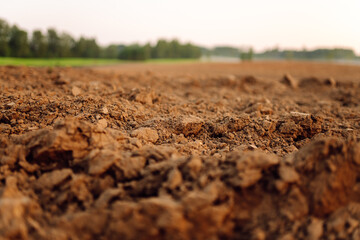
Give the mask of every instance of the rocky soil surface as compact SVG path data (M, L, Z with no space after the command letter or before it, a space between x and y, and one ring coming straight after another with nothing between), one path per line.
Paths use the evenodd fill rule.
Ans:
M282 239L360 239L360 74L360 67L295 63L288 65L279 62L276 69L260 63L230 65L203 64L175 65L134 65L96 69L0 67L0 239L251 239Z

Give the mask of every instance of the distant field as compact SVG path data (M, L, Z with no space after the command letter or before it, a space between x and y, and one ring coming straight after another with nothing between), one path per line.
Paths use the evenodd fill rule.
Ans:
M226 76L230 74L237 76L253 76L269 80L278 80L282 78L286 72L299 79L308 78L316 74L316 77L325 79L326 78L332 77L339 81L355 81L360 82L360 65L348 64L338 64L334 62L320 62L298 61L263 61L241 62L226 63L224 62L208 62L200 61L196 62L174 61L168 61L169 63L173 62L175 64L162 64L161 61L155 61L143 63L129 63L122 65L116 65L100 66L96 67L96 70L136 74L140 72L144 73L150 69L152 71L167 75L176 74L190 74L197 77L201 77L205 75L216 74Z
M87 66L110 65L124 63L128 63L132 61L119 60L117 59L100 59L78 58L61 58L47 59L25 58L14 58L0 57L0 65L4 65L27 66ZM188 59L152 59L145 62L150 63L177 63L196 62L200 60Z

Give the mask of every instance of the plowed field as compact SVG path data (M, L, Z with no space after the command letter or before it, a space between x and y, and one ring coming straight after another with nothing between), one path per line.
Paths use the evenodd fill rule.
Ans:
M125 64L117 66L90 68L50 68L0 67L0 239L230 239L360 239L360 66L291 62L256 62L233 64L205 63L179 64Z

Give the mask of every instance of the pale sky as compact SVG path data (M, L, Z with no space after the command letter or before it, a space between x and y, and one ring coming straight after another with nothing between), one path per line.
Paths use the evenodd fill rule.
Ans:
M312 49L318 47L350 47L360 54L360 0L304 0L300 1L278 0L218 0L184 0L178 1L168 0L43 0L0 0L0 17L29 31L54 27L59 31L65 31L76 37L83 35L89 37L95 37L101 45L112 43L144 43L148 41L154 42L160 38L170 39L174 38L209 47L216 45L253 46L257 51L278 46L282 48Z

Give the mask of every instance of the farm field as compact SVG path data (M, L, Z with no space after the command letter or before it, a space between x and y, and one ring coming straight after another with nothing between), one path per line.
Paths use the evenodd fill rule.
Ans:
M360 239L360 66L337 65L325 63L280 62L209 63L179 62L175 64L147 63L127 63L116 65L76 68L66 67L40 67L0 66L0 236L4 239L214 239Z

